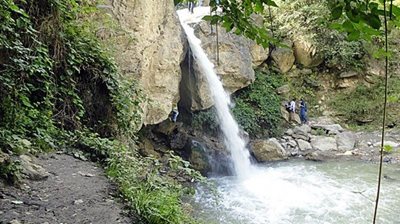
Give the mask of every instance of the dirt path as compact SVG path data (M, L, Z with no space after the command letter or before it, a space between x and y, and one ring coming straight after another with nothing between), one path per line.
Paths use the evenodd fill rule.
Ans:
M79 160L64 154L54 154L38 159L38 163L50 174L46 181L28 181L22 186L22 190L0 184L0 224L13 223L45 223L52 224L54 223L73 224L77 223L84 224L94 223L93 224L135 223L132 219L127 216L127 211L123 209L122 204L116 201L113 195L115 195L115 189L105 176L102 168L93 163Z

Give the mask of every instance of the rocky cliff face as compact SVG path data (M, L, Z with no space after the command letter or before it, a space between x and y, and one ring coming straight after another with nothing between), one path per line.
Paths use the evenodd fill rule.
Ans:
M217 43L217 35L215 25L213 30L207 22L203 21L195 26L195 35L201 39L203 48L206 52L210 60L214 63L217 74L221 77L224 86L227 91L232 93L250 84L255 80L255 76L253 68L263 63L268 57L268 51L257 45L253 42L241 36L238 36L232 33L227 33L224 28L218 27L218 46ZM189 54L182 67L184 68L183 86L182 98L191 98L189 99L183 99L185 102L185 106L193 110L199 110L206 109L212 106L213 102L209 92L208 85L200 68Z
M118 27L117 32L112 34L112 38L115 39L115 57L120 70L127 80L138 80L147 98L142 107L144 113L142 119L142 124L154 124L159 123L167 118L169 113L179 100L179 85L181 78L180 64L183 59L184 53L184 37L174 7L173 1L169 0L113 0L109 2L110 9Z

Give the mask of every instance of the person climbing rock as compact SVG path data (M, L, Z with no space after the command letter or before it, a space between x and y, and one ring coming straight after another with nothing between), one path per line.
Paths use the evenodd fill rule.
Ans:
M173 111L172 109L171 120L175 123L177 120L177 118L179 114L179 111L177 107L174 107Z
M302 98L300 101L300 116L301 124L307 124L307 107L306 103Z

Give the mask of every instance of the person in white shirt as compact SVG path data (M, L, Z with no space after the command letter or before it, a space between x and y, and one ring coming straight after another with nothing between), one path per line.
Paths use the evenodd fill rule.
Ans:
M296 105L296 100L294 97L290 103L290 121L295 121Z

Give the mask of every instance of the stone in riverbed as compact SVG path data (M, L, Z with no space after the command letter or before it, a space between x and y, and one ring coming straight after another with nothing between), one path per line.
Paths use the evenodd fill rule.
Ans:
M311 144L313 148L314 149L322 151L338 150L337 149L336 139L334 137L316 136L312 136L311 139Z
M338 124L326 124L328 125L322 124L315 124L310 127L313 129L321 129L326 131L328 135L329 134L337 134L341 132L343 132L343 128Z
M257 161L262 162L271 161L286 160L288 157L286 152L282 146L280 144L277 139L273 138L266 140L256 140L251 143L252 152L257 160Z
M393 148L395 148L400 147L400 143L398 143L391 141L386 141L385 140L384 145L387 145ZM381 142L377 142L372 145L375 147L379 147L381 146Z
M336 136L336 138L338 150L342 151L346 151L353 150L355 146L356 142L356 137L354 133L350 132L341 132L343 133L338 133Z
M317 161L323 161L336 158L337 156L335 155L331 152L327 151L314 151L314 152L307 154L305 157L306 160Z
M300 150L303 151L311 150L312 148L311 144L310 143L306 141L301 139L297 139L297 143L299 147Z

